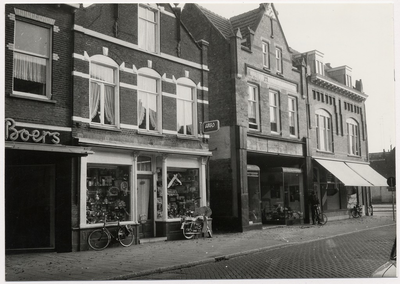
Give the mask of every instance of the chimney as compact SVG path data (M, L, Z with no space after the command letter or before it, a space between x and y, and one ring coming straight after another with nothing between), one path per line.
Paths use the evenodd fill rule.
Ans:
M355 85L356 90L361 91L359 92L363 93L363 86L361 78L360 80L356 80L356 87Z

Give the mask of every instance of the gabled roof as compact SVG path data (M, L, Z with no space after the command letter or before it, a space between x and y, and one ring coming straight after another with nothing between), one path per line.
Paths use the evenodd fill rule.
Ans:
M236 16L230 18L230 22L232 26L233 31L237 31L239 28L243 38L246 38L249 34L249 28L253 31L255 31L263 15L263 11L259 8L252 10Z
M262 19L265 12L269 12L272 13L272 17L277 20L280 29L282 29L278 17L277 13L272 3L262 3L259 7L255 9L238 15L227 19L205 8L198 4L194 4L213 25L221 34L226 39L228 39L237 33L238 28L239 29L243 39L247 38L250 32L249 28L250 29L255 32ZM283 36L289 51L291 51L284 35Z
M229 20L205 8L197 4L194 5L208 18L208 19L215 27L218 31L220 31L223 36L227 39L232 36L234 35L231 24Z

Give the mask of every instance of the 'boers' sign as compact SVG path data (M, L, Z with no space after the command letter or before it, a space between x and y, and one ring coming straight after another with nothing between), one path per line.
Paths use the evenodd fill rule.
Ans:
M16 124L14 120L10 118L5 118L5 140L11 141L15 141L20 140L26 142L30 140L37 143L45 143L50 141L51 143L56 144L60 143L60 132L52 132L44 130L41 131L36 129L32 130L22 129L16 129Z

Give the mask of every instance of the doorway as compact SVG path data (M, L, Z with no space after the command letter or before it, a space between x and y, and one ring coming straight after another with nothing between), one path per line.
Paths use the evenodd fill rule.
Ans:
M22 165L17 166L7 166L5 170L5 242L6 250L55 249L54 227L55 209L55 200L54 196L55 192L55 169L54 165Z
M139 234L139 238L147 238L154 237L154 205L153 182L153 176L149 175L150 176L142 175L138 175L137 184L137 192L138 219L140 223Z

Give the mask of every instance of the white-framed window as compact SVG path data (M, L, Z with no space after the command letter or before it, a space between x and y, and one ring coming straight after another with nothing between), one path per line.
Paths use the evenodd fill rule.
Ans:
M316 72L317 74L324 75L324 66L322 62L318 60L315 61Z
M259 120L259 95L258 86L252 84L248 84L248 112L249 128L251 129L258 130L260 129Z
M288 99L288 105L289 123L289 131L291 136L297 136L298 132L297 125L297 101L295 97L289 96Z
M360 145L359 124L353 119L347 119L346 124L347 123L348 144L348 153L351 155L361 156Z
M147 6L139 5L138 8L138 42L139 48L152 52L157 52L158 36L158 19L159 15L157 10Z
M351 87L352 87L352 80L351 76L346 74L345 76L346 80L346 86Z
M195 84L187 78L183 78L178 80L177 89L177 130L178 134L183 135L192 136L196 136L197 132L197 122L196 107Z
M13 93L35 97L51 99L51 84L52 62L51 58L52 50L52 26L37 22L23 20L18 17L15 21L14 41L13 64Z
M139 73L138 78L138 124L139 130L153 132L160 132L161 117L160 102L160 77L155 71L150 69L149 72Z
M280 133L280 122L279 103L279 93L275 91L270 90L269 93L269 100L270 116L270 120L271 132L274 133Z
M326 111L322 109L318 109L320 110L317 110L315 115L316 127L317 149L321 151L333 152L333 147L332 126L332 122L331 115Z
M269 55L269 43L264 41L262 43L263 64L263 68L264 67L268 69L270 68Z
M276 47L275 51L276 53L276 69L277 73L282 73L282 49L277 47Z
M108 126L119 126L119 96L117 84L118 84L118 64L111 59L102 55L96 55L91 58L90 65L90 71L89 104L90 120L92 124L96 124Z

